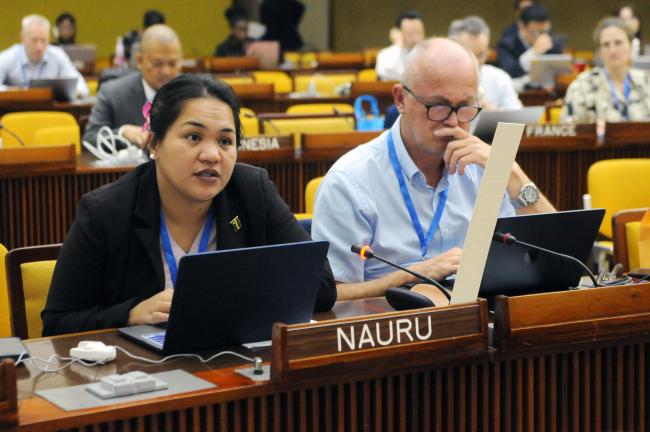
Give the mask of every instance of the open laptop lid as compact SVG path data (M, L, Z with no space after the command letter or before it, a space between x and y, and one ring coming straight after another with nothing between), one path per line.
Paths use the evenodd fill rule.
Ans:
M489 252L480 288L480 296L492 296L496 294L511 294L527 292L546 292L562 290L579 285L582 269L576 265L546 254L531 252L523 246L492 242ZM512 234L519 240L572 256L586 264L597 235L605 210L601 209L579 210L498 218L495 231Z
M164 354L181 353L192 353L216 348L271 339L273 323L280 322L289 324L309 322L312 316L323 273L328 247L328 242L304 242L219 251L188 255L180 259L177 281L166 331L156 326L138 326L120 329L121 334Z
M528 124L537 124L545 110L545 106L531 106L525 107L520 110L488 111L483 111L478 118L472 131L473 134L485 142L491 144L493 140L498 122Z
M74 100L76 95L77 77L73 78L64 78L42 79L31 79L29 82L29 88L52 88L54 99L58 101L67 102Z

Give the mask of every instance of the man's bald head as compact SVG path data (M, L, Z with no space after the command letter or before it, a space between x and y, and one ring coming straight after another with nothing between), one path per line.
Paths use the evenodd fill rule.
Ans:
M136 57L145 81L156 91L163 85L181 73L182 61L183 55L180 41L175 31L168 26L161 24L157 24L147 28L143 34L140 51Z
M466 48L458 42L445 38L431 38L418 43L407 57L401 81L409 86L413 86L415 82L436 80L440 79L444 81L448 76L462 76L475 83L478 88L478 64L473 54Z
M180 49L180 40L176 32L168 26L163 24L157 24L147 28L142 35L141 51L144 51L158 45L177 45Z

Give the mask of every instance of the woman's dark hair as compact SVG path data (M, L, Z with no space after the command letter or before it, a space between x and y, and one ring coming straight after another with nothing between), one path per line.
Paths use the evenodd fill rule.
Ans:
M237 147L239 147L241 138L241 124L239 114L240 105L236 95L230 86L223 82L215 79L206 74L183 74L168 82L158 90L152 104L150 115L150 129L154 136L153 142L162 141L171 125L175 122L179 115L185 102L191 99L212 97L226 103L232 111L235 125L236 141Z
M145 29L153 25L160 24L165 24L165 17L162 13L157 10L148 10L144 13L143 20L143 28Z
M245 8L237 7L234 6L229 8L224 12L224 16L228 22L231 29L235 27L238 22L243 21L248 21L248 14Z
M76 26L76 20L74 16L71 13L67 12L62 12L57 18L55 23L56 25L57 26L66 20L69 20L73 26Z

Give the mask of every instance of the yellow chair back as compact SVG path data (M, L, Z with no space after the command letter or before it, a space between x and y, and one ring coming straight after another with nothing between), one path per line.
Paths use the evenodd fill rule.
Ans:
M6 276L5 255L7 254L7 250L4 246L0 244L0 337L8 337L12 335L11 326L10 311L7 282Z
M97 94L98 86L98 81L97 79L93 79L91 80L87 80L86 83L88 87L90 96L94 96Z
M41 337L42 333L42 327L41 312L44 308L49 290L56 261L39 261L20 264L23 281L23 289L25 300L25 310L27 319L28 333L29 338Z
M355 130L355 123L353 118L349 117L324 117L320 118L277 119L270 120L264 120L264 127L265 135L285 135L294 134L294 146L299 149L301 145L301 135L304 134L343 132L351 132Z
M378 80L377 74L375 69L364 69L359 71L357 77L357 81L362 82L373 82Z
M57 145L74 144L76 149L76 153L80 154L81 149L80 142L80 130L79 125L74 125L47 127L39 129L34 133L34 141L40 145Z
M0 120L4 127L20 137L26 146L32 146L60 144L61 143L41 143L37 141L35 136L36 132L43 128L60 127L66 126L72 128L76 126L76 131L77 135L75 143L78 155L80 152L80 135L78 123L73 115L67 112L45 111L34 111L32 112L16 112L3 115ZM4 148L19 147L22 146L17 139L4 130L0 130L0 134Z
M312 103L310 104L297 104L289 107L286 112L288 114L325 114L348 113L354 113L354 108L352 105L344 103Z
M587 178L588 186L588 192L591 196L591 204L593 208L605 208L606 212L599 232L608 238L612 238L612 217L618 210L637 208L650 207L650 159L613 159L596 162L589 169Z
M229 85L246 84L251 84L255 83L254 77L250 75L246 75L238 76L234 75L232 76L219 76L219 79Z
M289 93L293 91L293 82L291 78L287 73L280 71L252 71L256 83L270 83L274 85L274 93Z
M255 136L259 136L259 122L256 113L252 109L243 107L240 110L240 119L242 127L242 134L246 137Z
M627 246L628 258L628 269L634 269L640 267L639 260L639 242L641 221L636 221L634 222L628 222L625 226Z
M305 192L305 209L306 213L312 214L314 206L315 198L318 188L323 179L322 175L321 177L317 177L309 181L306 187Z
M302 93L314 89L320 96L334 96L338 95L337 89L341 87L342 85L356 81L356 73L330 74L318 74L300 75L296 75L294 79L295 83L295 92Z

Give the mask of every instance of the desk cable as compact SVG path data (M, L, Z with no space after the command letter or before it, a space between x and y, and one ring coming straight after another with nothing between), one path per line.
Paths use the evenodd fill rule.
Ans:
M80 358L74 357L66 357L55 354L51 355L47 360L36 357L26 357L29 353L26 351L20 354L15 364L16 366L29 361L39 372L48 373L58 372L66 368L75 363L78 363L88 367L105 364L109 356L108 354L106 358L95 361L86 361ZM176 354L167 356L159 360L152 359L135 355L117 345L114 347L132 359L146 362L152 364L161 364L172 359L185 358L194 358L205 364L219 357L226 355L231 355L252 363L256 369L261 367L262 359L257 356L253 358L231 351L223 351L215 354L207 358L205 358L197 354L190 353ZM50 364L55 360L67 362L64 365L54 369L49 369Z

